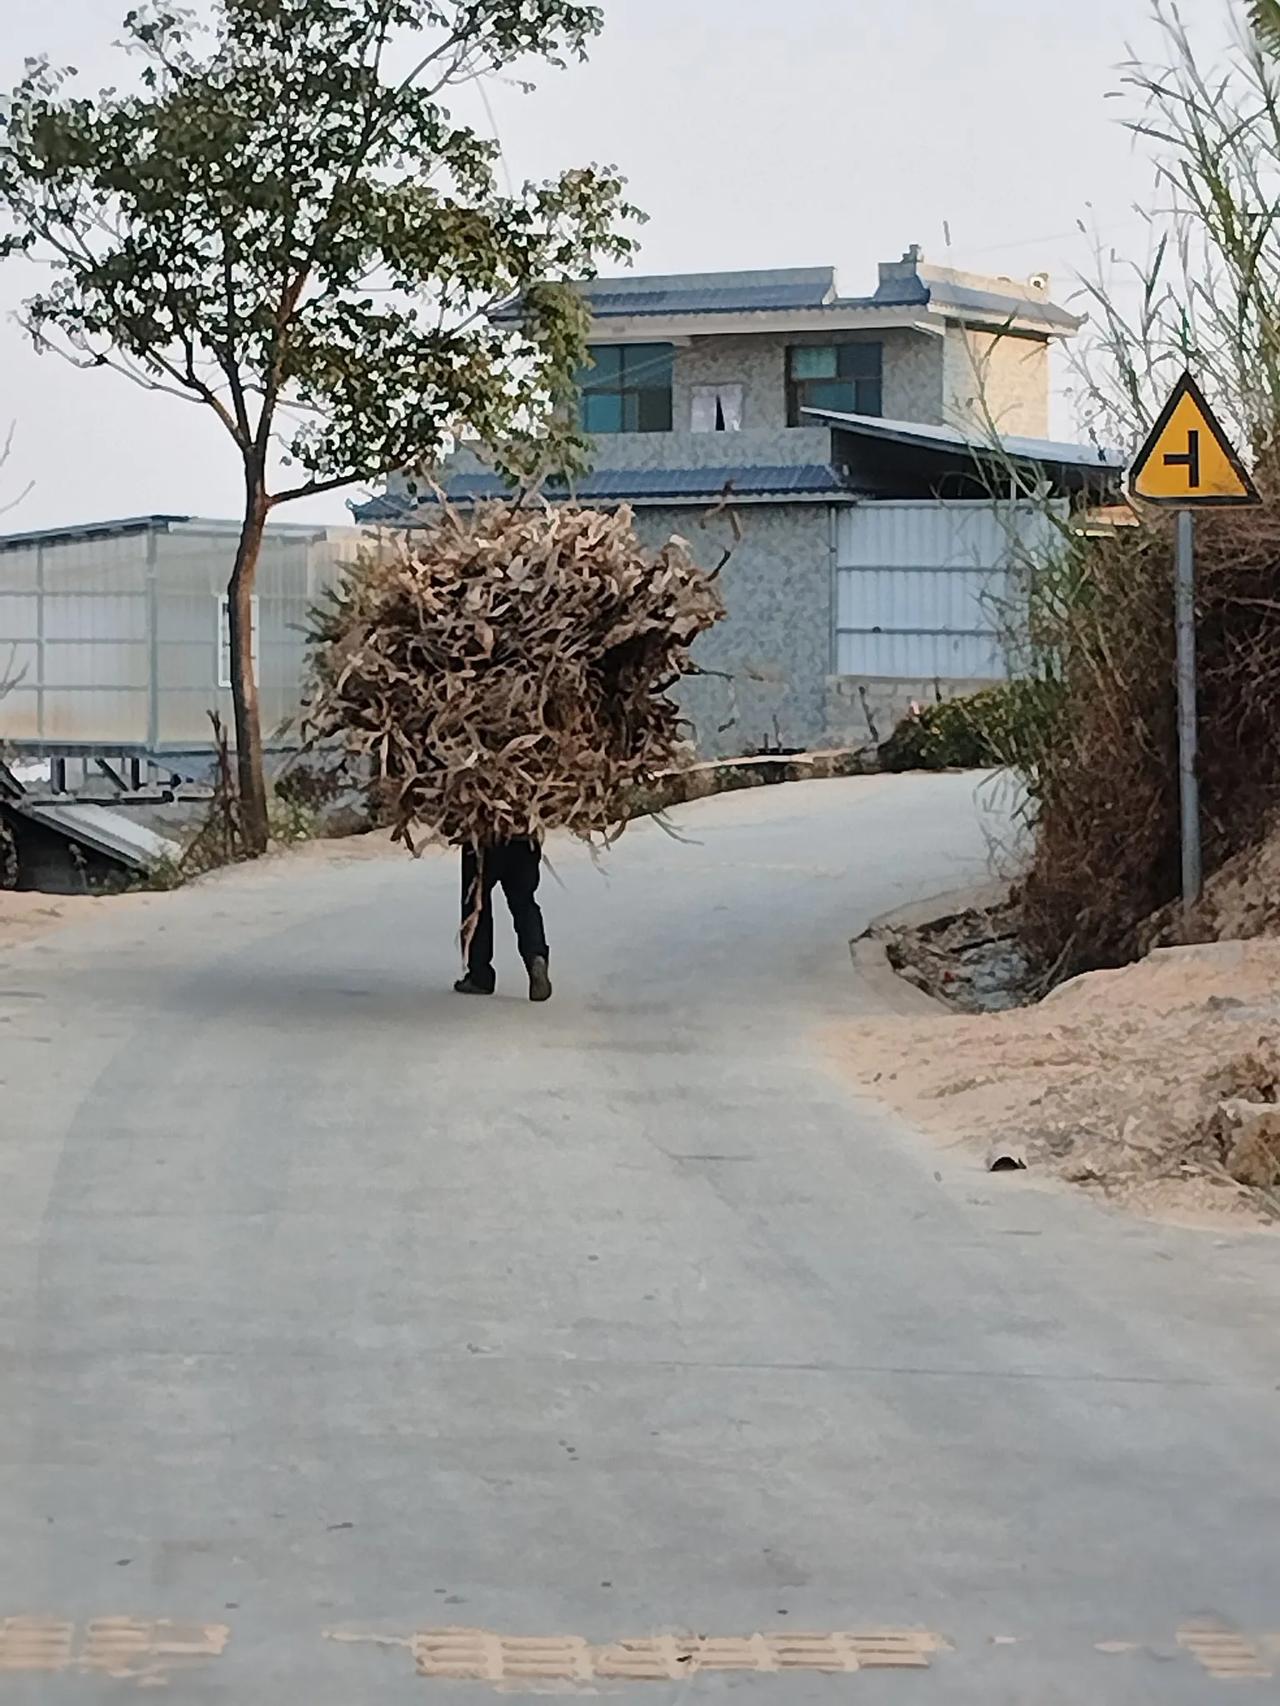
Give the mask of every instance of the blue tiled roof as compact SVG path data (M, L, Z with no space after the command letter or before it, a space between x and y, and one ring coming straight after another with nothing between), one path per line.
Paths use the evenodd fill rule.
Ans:
M733 273L624 277L584 281L576 286L597 320L808 310L826 312L928 310L959 316L969 314L1018 320L1065 331L1078 329L1081 318L1049 301L1011 288L1009 293L982 289L947 275L946 269L927 269L885 277L872 297L843 297L836 294L834 268L817 268ZM520 319L520 300L515 297L495 311L494 318L508 323Z
M826 305L830 291L821 285L801 283L726 287L699 287L657 290L645 293L586 289L584 293L595 315L604 317L623 315L670 315L692 313L724 313L821 308Z
M596 317L643 316L779 311L821 308L836 294L834 268L792 268L734 273L615 277L582 281L575 286ZM494 319L512 321L520 318L520 298L512 298L495 312Z
M850 495L850 488L839 471L826 464L702 468L698 469L602 470L584 476L575 483L574 496L583 503L700 500L712 501L723 494L727 485L737 497L801 498ZM419 493L417 500L386 495L352 508L357 521L367 524L395 523L410 518L416 509L427 508L437 501L429 490ZM442 483L450 502L468 503L510 495L510 486L495 474L458 475ZM543 491L552 499L569 497L567 487L549 484Z

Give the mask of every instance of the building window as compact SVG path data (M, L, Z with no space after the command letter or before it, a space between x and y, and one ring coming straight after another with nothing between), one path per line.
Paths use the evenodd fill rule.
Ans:
M744 386L739 383L724 384L694 387L692 391L691 428L694 432L741 431L743 422Z
M673 348L670 344L640 344L591 347L589 364L579 372L578 381L581 394L581 425L585 432L599 434L630 432L669 432L672 428L672 384Z
M230 624L230 602L227 593L216 597L216 611L217 686L221 689L230 689L232 685ZM252 598L251 621L251 645L253 669L256 677L259 663L259 598L255 594Z
M859 342L824 346L793 346L788 351L788 421L791 426L805 425L802 411L808 407L848 413L878 416L882 413L882 347L879 343Z

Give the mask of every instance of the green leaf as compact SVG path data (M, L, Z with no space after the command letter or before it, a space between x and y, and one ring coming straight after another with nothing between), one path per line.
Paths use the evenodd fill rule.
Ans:
M139 65L128 88L85 97L45 61L30 61L0 125L0 257L26 253L48 269L26 312L33 337L88 364L120 365L145 383L182 393L218 415L251 484L263 485L268 445L282 440L302 473L276 500L437 462L462 432L496 445L525 480L578 467L584 454L565 403L583 353L586 322L580 299L562 286L634 251L623 181L612 168L579 167L513 196L496 187L497 144L451 117L448 89L537 56L552 64L582 53L601 25L600 7L569 0L223 0L210 25L171 3L137 5L126 18L127 51ZM519 326L491 321L490 309L518 294L527 308Z
M1280 56L1280 0L1249 0L1248 16L1251 27L1261 46L1269 52Z

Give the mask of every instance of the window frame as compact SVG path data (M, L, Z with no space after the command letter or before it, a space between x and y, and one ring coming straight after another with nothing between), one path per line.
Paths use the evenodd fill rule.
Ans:
M579 403L578 414L581 430L591 435L612 436L627 433L670 433L674 427L674 376L675 344L658 341L650 343L602 344L588 347L590 364L580 370L578 377ZM617 398L620 424L616 427L591 426L588 420L588 401L590 397ZM664 352L667 382L661 385L635 383L630 375L633 368L642 380L646 367L657 364L659 351ZM665 399L665 409L659 404L662 425L641 424L641 414L646 397L652 409L654 397ZM606 352L609 358L604 383L592 379L601 365L597 357ZM627 425L628 405L633 398L635 425Z
M788 344L786 352L786 389L787 423L789 427L805 426L803 411L806 407L821 407L829 405L809 404L804 400L807 386L850 383L854 387L855 407L850 412L879 417L883 417L884 343L880 339L845 338L826 343L802 343ZM830 377L797 378L794 371L794 357L798 351L832 350L836 358L836 372ZM875 351L875 374L840 374L840 352L848 349ZM864 406L860 393L865 385L873 388L875 408Z

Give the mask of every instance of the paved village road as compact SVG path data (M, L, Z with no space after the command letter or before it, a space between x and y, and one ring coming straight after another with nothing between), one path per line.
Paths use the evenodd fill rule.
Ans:
M1275 1681L1220 1681L1229 1669L1262 1669L1280 1623L1280 1268L1275 1240L1141 1224L929 1146L835 1074L825 1038L866 1008L844 941L876 913L974 878L987 852L970 778L817 783L705 803L679 814L687 843L648 825L627 836L601 872L566 848L546 889L558 995L546 1009L521 1000L503 918L505 991L492 1003L455 998L453 860L298 855L0 952L0 1614L25 1620L0 1628L0 1705L127 1702L152 1683L184 1706L423 1706L583 1688L632 1700L1082 1706L1274 1698ZM927 1659L827 1676L805 1666L806 1645L604 1647L623 1639L904 1630L937 1637L813 1648L828 1661ZM526 1648L413 1639L446 1626L579 1641ZM471 1659L490 1681L417 1675ZM796 1669L747 1676L724 1666L786 1661Z

